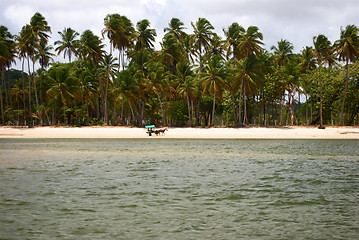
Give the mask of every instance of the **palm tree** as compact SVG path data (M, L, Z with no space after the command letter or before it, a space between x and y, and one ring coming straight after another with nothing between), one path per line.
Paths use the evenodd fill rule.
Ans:
M40 102L42 103L41 84L42 82L41 77L44 69L48 67L51 60L53 60L52 57L54 54L50 52L53 48L53 47L48 45L43 41L41 41L39 47L38 51L35 57L35 61L37 61L38 60L41 67L41 70L39 75L40 89ZM38 111L39 116L40 120L40 124L43 125L43 117L40 111ZM34 86L36 90L36 82ZM37 96L37 95L38 94L34 95ZM38 108L39 110L39 105Z
M0 26L0 69L2 73L2 80L0 84L0 99L1 117L3 125L5 122L4 108L3 104L2 89L2 84L5 83L5 67L9 65L9 64L12 60L14 56L15 47L13 39L13 37L5 26Z
M104 116L104 120L106 124L109 124L108 109L108 97L109 85L111 81L110 80L110 79L114 79L115 72L115 68L119 67L117 66L119 65L114 62L118 59L117 58L113 58L111 55L107 54L105 54L103 60L102 64L103 64L102 68L106 71L106 80L104 90L104 109L105 111Z
M213 33L214 28L208 20L204 18L200 18L196 21L195 25L192 21L191 24L194 30L194 34L190 36L190 43L196 51L197 51L200 65L200 74L202 71L203 64L202 61L202 53L204 49L207 53L207 51L211 43L211 40Z
M183 43L184 38L186 35L186 33L182 30L187 29L184 27L184 23L182 22L177 18L172 18L169 24L168 23L169 27L164 28L164 32L169 32L166 34L172 34L176 37L179 42Z
M211 126L213 126L214 122L216 96L221 97L222 93L222 89L225 83L225 72L226 74L225 66L223 63L223 61L220 56L217 55L215 56L209 60L208 64L205 65L205 71L201 80L202 80L202 84L204 91L202 92L206 92L206 91L210 92L213 96L213 105L211 121Z
M270 50L274 50L275 62L277 65L279 70L284 72L287 70L286 65L289 64L289 63L293 56L293 51L294 47L293 44L286 40L281 39L281 40L277 42L277 46L272 46ZM284 84L286 85L281 88L283 90L281 94L282 94L282 98L280 102L280 125L283 124L284 107L285 97L285 91L289 89L287 87L288 79L284 79ZM293 113L291 119L293 120ZM285 68L281 70L279 68ZM290 99L290 94L288 94L288 95ZM289 109L292 110L292 108Z
M310 71L316 68L316 61L314 57L314 49L311 47L307 46L301 51L299 67L302 74L306 74ZM306 122L308 126L308 93L311 94L311 85L310 81L304 81L304 87L306 99ZM313 105L311 101L311 110ZM311 120L312 118L312 109L311 111ZM312 97L311 100L312 102Z
M238 113L239 120L239 124L242 124L240 119L241 115L241 102L244 97L244 106L246 110L246 97L245 84L247 64L249 55L254 56L258 56L261 52L263 50L262 46L263 44L262 39L263 41L263 35L256 26L249 26L245 32L241 36L238 42L236 47L234 49L234 57L239 60L244 58L244 62L242 75L241 80L242 80L241 85L240 93L239 114ZM247 118L245 115L244 119L246 120Z
M286 40L281 39L281 40L277 42L278 46L273 46L272 45L271 50L274 50L274 55L276 56L278 65L281 66L285 65L290 59L293 55L293 51L294 47L293 44Z
M160 52L162 57L163 57L165 63L168 67L168 70L173 74L175 74L176 68L177 63L185 59L185 53L183 48L174 35L170 34L166 34L163 38L163 40L161 44L161 48L162 48Z
M348 83L349 62L354 62L359 56L359 29L357 26L353 25L347 25L345 29L342 26L341 31L340 39L338 40L334 43L335 49L339 57L339 60L345 62L346 66L346 73L344 93L341 108L340 124L344 124L344 108L346 96L347 95Z
M54 50L58 52L58 55L64 52L64 58L65 58L67 54L69 61L70 64L71 62L71 58L72 54L77 55L77 50L79 42L80 41L76 39L79 35L79 33L74 30L70 28L65 28L61 33L59 30L58 34L61 36L61 40L55 41L54 45L60 45Z
M90 30L86 30L81 36L80 43L81 41L80 53L82 60L83 58L85 62L88 62L92 64L95 70L99 85L100 89L100 101L102 104L103 107L104 105L104 91L103 87L98 68L98 64L103 60L103 56L104 52L103 48L104 46L101 41L99 37L93 34L94 33ZM104 110L105 112L108 110ZM98 112L99 116L100 112Z
M227 29L223 29L223 31L226 37L226 42L224 46L224 47L227 51L226 55L228 60L230 55L231 56L234 58L233 53L237 51L236 48L238 45L239 40L241 37L244 32L245 34L245 29L240 25L237 23L232 23Z
M141 52L141 69L143 73L144 57L144 51L147 49L153 48L154 46L153 42L155 42L155 37L157 36L156 31L157 30L149 28L150 26L150 22L146 19L139 21L136 26L137 30L136 38L135 51L137 52Z
M63 110L64 114L64 120L65 124L68 124L67 114L66 113L66 109L69 104L71 104L71 99L74 97L70 90L70 86L67 83L67 81L70 77L70 69L64 65L58 65L60 66L53 67L49 73L50 78L53 82L51 87L47 90L46 94L48 99L54 99L55 102L54 107L54 112L56 108L56 102L57 100L61 100Z
M127 17L116 14L108 14L104 20L105 27L102 31L102 37L106 34L110 41L110 54L112 54L112 47L119 50L119 59L120 63L118 67L120 68L121 62L124 70L125 64L125 56L124 58L125 51L129 49L133 44L135 30L131 21Z
M322 82L322 78L321 69L323 65L325 62L326 56L329 54L330 50L331 44L327 37L325 35L321 34L313 37L314 53L314 55L317 60L319 67L319 73L320 93L320 124L319 129L326 129L323 125L323 109L322 104L323 100L322 89L323 91Z
M197 89L197 84L195 80L191 65L190 66L189 61L183 61L176 66L176 76L179 81L179 86L178 84L177 90L178 94L183 97L186 98L188 111L189 119L189 126L193 126L193 117L194 113L193 108L193 101L192 97L194 96Z
M30 24L27 24L21 31L22 38L21 41L28 47L26 47L28 59L29 83L29 98L30 120L30 126L32 123L31 96L31 77L29 62L30 57L33 64L33 78L35 90L35 95L37 108L39 115L41 123L42 119L40 112L39 105L36 88L35 77L35 71L36 51L41 48L40 43L41 42L47 43L49 37L48 33L51 33L51 29L44 17L40 13L36 12L30 20Z

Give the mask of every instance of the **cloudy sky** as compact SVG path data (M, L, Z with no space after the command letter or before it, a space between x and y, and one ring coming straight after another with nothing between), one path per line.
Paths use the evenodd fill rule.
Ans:
M191 21L195 22L200 17L207 18L215 28L216 33L223 36L222 28L227 28L232 22L237 22L246 28L251 25L258 26L264 37L265 46L268 50L281 39L285 39L293 43L296 52L300 51L303 47L312 45L312 39L314 35L325 34L332 42L338 39L340 34L340 27L352 24L359 26L359 0L94 0L0 0L0 25L5 25L12 34L17 34L23 26L29 22L34 13L39 12L44 15L52 30L52 42L59 39L58 31L62 31L66 27L70 27L81 33L88 28L100 37L103 26L103 20L107 14L117 13L126 16L131 19L134 25L140 20L147 18L151 23L151 27L157 30L157 43L163 36L163 31L172 17L176 17L185 23L188 33L192 32ZM160 44L156 43L157 49Z

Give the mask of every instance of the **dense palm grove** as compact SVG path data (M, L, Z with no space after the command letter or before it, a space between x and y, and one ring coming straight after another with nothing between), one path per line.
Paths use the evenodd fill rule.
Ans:
M307 125L356 125L359 121L359 29L355 24L340 28L340 38L332 43L322 34L313 37L313 46L305 46L300 53L293 53L294 46L286 40L281 40L267 52L264 48L263 36L256 26L243 27L236 22L223 29L225 40L216 34L212 25L206 18L200 18L191 24L193 30L191 34L186 33L184 24L176 17L171 20L160 43L161 50L154 50L156 30L151 28L148 20L139 21L135 26L127 17L116 14L106 15L101 36L97 36L89 29L80 34L69 27L58 33L62 39L49 46L51 29L46 20L40 13L36 13L17 35L12 35L5 26L0 26L1 104L1 124L28 125L130 125L139 126L147 124L182 126ZM55 53L68 59L67 63L52 62ZM17 71L11 68L17 59L21 63L22 71ZM109 52L105 51L104 38L110 41Z

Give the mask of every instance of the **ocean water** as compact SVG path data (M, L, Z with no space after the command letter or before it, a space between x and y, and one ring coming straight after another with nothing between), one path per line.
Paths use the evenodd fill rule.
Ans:
M0 239L266 239L359 239L359 140L226 140L156 139L138 139L0 139Z

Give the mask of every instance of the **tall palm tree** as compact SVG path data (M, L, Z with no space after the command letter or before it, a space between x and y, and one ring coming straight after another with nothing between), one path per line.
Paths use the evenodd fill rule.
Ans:
M275 63L276 63L279 71L286 72L287 69L288 70L287 66L290 62L294 55L293 56L293 51L294 47L293 44L286 40L281 39L281 40L277 42L277 46L272 46L270 50L274 50ZM290 90L292 88L287 88L288 79L284 79L283 83L286 84L280 89L284 90L281 92L282 98L281 96L280 107L280 125L283 124L284 107L286 90ZM288 95L290 99L290 94L288 94ZM283 74L287 76L289 75ZM292 110L292 108L289 109ZM282 68L284 69L279 69ZM292 116L293 118L293 113Z
M135 49L136 52L141 52L141 69L143 73L144 57L144 52L146 49L150 49L154 47L155 38L157 34L155 29L148 28L150 27L150 22L146 19L145 19L138 22L137 21L136 29L137 29Z
M94 34L91 30L86 30L81 36L80 40L81 44L80 51L81 58L86 62L88 62L92 64L95 70L99 85L100 89L100 101L102 105L103 107L104 105L104 90L102 82L100 76L99 72L98 65L103 59L104 52L103 48L104 46L101 41L99 37ZM107 110L101 109L106 112ZM100 112L98 112L99 116Z
M21 41L23 41L26 46L28 59L28 66L29 76L31 76L29 62L30 57L33 64L33 80L34 82L36 103L39 117L41 122L43 121L40 111L36 88L35 77L35 72L36 52L41 48L40 43L41 42L47 43L49 37L48 33L51 33L51 29L46 20L41 14L37 12L33 16L30 20L30 24L27 24L21 31L22 37ZM29 81L29 98L30 120L30 125L32 125L32 120L31 97L31 81ZM31 77L28 78L31 80Z
M118 14L108 14L104 20L105 27L102 31L102 36L107 35L110 41L110 54L112 54L112 47L119 50L119 59L120 63L118 67L120 68L121 62L123 70L125 66L125 51L129 49L133 44L135 34L135 30L131 21L126 16L122 16Z
M225 83L225 76L226 72L224 63L220 56L217 55L215 56L209 60L208 64L205 65L205 71L201 80L202 80L202 85L205 93L206 91L210 92L213 96L213 105L211 121L211 126L213 126L214 122L216 96L221 97L222 93L222 90Z
M341 61L345 62L346 68L346 73L344 93L341 107L340 124L344 124L344 109L348 86L348 82L349 62L354 62L359 56L359 28L354 25L347 25L345 29L341 27L340 39L334 43L335 49Z
M44 68L45 69L48 67L51 60L53 61L52 56L56 56L50 51L54 49L53 48L52 46L48 45L43 41L41 41L39 47L38 51L35 57L35 61L37 61L38 60L41 67L41 70L39 75L40 89L40 103L42 103L42 96L41 89L42 79L41 79ZM43 117L40 111L38 112L40 120L40 124L43 125ZM36 83L34 84L35 88L36 88Z
M192 21L191 24L194 30L194 32L190 37L190 43L196 51L198 54L199 61L200 65L200 74L202 71L203 64L202 59L202 54L204 50L206 53L211 43L211 39L213 34L214 27L212 25L207 19L203 18L199 18L196 22L195 25Z
M69 61L70 64L71 62L71 57L74 53L75 57L77 54L77 50L79 42L79 40L75 38L79 37L79 33L74 30L70 28L65 28L61 33L59 30L58 34L61 36L61 40L55 41L54 45L60 45L54 50L58 52L58 55L64 52L64 58L65 58L67 54Z
M246 110L246 96L245 85L247 64L249 56L258 56L261 52L263 50L262 45L264 45L262 41L263 39L263 35L256 26L249 26L245 32L241 36L238 42L233 54L236 59L244 59L243 70L241 80L242 80L241 85L240 93L239 114L238 113L239 120L239 124L242 124L240 119L241 115L241 103L244 98L244 106ZM245 115L244 119L246 120L247 118Z
M318 63L319 67L319 73L320 93L320 124L319 129L325 129L325 128L323 124L323 106L322 108L323 97L322 90L323 92L322 80L322 76L321 71L322 67L325 63L326 56L330 53L330 50L331 44L327 37L322 34L317 35L319 36L314 36L313 39L314 51L314 55Z
M310 71L316 68L316 61L314 57L314 49L311 47L307 46L301 51L299 67L302 74L306 74ZM306 120L308 126L308 94L311 94L311 85L310 81L307 80L302 82L305 91L306 101ZM312 99L311 97L311 120L312 118Z
M1 115L1 119L3 124L5 123L5 119L3 102L2 89L2 84L5 83L5 68L12 60L14 56L15 47L13 39L13 37L5 26L0 26L0 69L2 73L1 81L0 86L0 101Z

